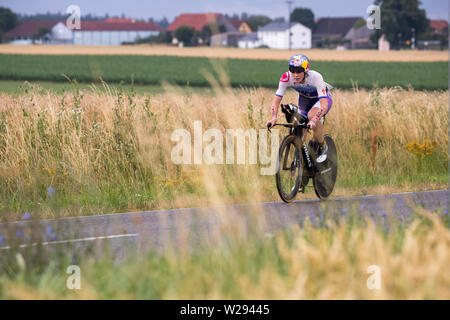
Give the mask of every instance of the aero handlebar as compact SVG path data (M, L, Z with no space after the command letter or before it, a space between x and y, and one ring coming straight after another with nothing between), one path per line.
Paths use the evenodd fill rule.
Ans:
M301 119L305 121L301 122L284 124L274 124L272 127L269 122L267 125L267 128L270 133L271 132L270 128L278 125L291 128L292 127L301 127L306 129L309 130L311 129L307 122L308 119L301 115L296 112L301 118ZM299 121L299 118L295 116L296 115L288 111L285 105L281 104L282 112L284 113L288 113Z

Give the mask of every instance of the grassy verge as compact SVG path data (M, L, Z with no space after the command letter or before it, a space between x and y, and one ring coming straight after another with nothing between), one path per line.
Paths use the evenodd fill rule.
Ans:
M184 129L194 139L194 121L201 121L202 132L214 127L223 138L227 129L256 130L258 141L267 141L265 123L270 117L268 110L274 91L265 89L225 90L215 86L213 95L198 94L186 89L165 86L166 93L157 95L140 95L135 92L106 87L102 89L85 91L75 86L71 92L57 94L31 86L25 94L0 94L0 219L15 219L28 211L35 217L47 217L92 214L145 209L197 206L230 203L279 200L272 175L261 175L261 169L269 165L262 162L260 153L254 165L247 156L243 164L238 164L234 154L232 164L193 164L194 152L191 148L190 164L176 164L172 155L177 144L174 138L175 130ZM334 195L367 194L373 190L406 191L446 187L448 180L448 91L431 92L396 89L377 89L372 91L333 91L334 103L326 122L326 129L335 139L339 154L339 174ZM296 93L291 91L285 96L285 102L296 101ZM225 140L217 139L221 146L224 161L227 152ZM268 154L277 152L278 144L273 136L274 146L269 145ZM201 152L205 153L211 141L204 140ZM306 197L314 197L314 192L307 192Z
M188 83L192 86L210 86L211 82L209 78L218 79L226 75L225 84L229 84L235 87L244 86L259 86L275 88L282 73L286 71L286 62L269 60L227 59L212 59L192 57L146 56L130 56L54 55L14 55L0 54L0 79L8 80L46 81L65 82L65 75L80 82L92 83L101 78L105 81L112 83L124 82L149 85L158 85L163 81L183 86ZM448 62L358 62L314 61L312 68L322 73L326 81L338 88L351 88L356 85L362 88L385 87L400 86L405 88L409 86L421 90L448 89Z
M172 248L162 253L151 251L146 254L129 256L119 262L105 253L102 259L94 259L85 255L78 255L74 249L67 248L57 251L13 249L0 256L0 299L7 299L450 299L450 280L448 270L450 259L450 231L447 211L425 212L418 209L416 214L409 216L407 220L399 220L388 214L365 218L358 212L329 214L308 217L301 229L293 227L269 235L253 230L242 232L239 227L247 224L234 216L228 227L217 230L212 238L220 241L207 241L202 247L191 248L184 246ZM80 269L80 290L69 290L66 285L69 276L67 267L76 264ZM374 282L375 273L380 277Z

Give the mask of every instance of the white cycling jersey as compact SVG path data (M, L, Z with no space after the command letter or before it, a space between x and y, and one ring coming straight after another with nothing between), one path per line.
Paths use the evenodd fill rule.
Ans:
M283 97L285 92L288 87L291 87L297 91L301 95L311 99L316 98L327 98L327 91L332 89L332 86L326 83L323 79L322 75L318 72L310 69L304 83L296 83L290 71L283 74L280 80L278 89L275 96Z

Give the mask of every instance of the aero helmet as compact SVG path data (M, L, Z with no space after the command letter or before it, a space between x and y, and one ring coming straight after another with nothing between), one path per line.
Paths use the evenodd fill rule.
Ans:
M302 54L299 54L292 56L289 61L289 68L293 67L296 69L300 67L303 68L303 69L306 74L309 70L310 66L310 62L308 58L304 55Z

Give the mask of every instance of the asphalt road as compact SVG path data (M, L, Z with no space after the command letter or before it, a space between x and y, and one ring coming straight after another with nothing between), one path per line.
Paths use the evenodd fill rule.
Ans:
M429 210L448 210L449 190L437 190L423 192L341 198L334 198L327 201L311 200L301 200L286 204L282 202L271 202L215 207L192 208L109 214L69 218L20 221L0 224L0 254L16 250L39 248L71 250L83 255L87 252L95 252L101 255L107 248L115 257L122 258L137 248L139 252L152 248L157 251L163 250L170 245L183 249L220 240L225 236L249 232L252 228L269 236L276 230L296 224L302 226L306 219L319 225L324 216L341 217L356 213L356 216L369 216L378 221L383 221L387 216L406 222L417 206Z

